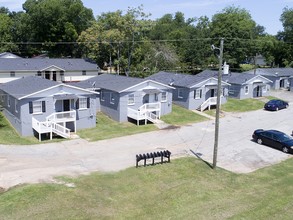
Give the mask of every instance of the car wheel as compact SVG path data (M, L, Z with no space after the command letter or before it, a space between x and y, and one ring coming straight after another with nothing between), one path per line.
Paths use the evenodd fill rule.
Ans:
M257 141L258 144L262 144L262 139L258 138Z
M284 153L288 153L289 151L289 149L288 148L284 146L282 149L282 150Z

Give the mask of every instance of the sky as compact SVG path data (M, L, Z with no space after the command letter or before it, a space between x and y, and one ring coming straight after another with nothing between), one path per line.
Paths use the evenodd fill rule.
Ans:
M100 13L112 12L117 10L121 10L126 13L128 7L135 8L142 5L145 13L151 13L151 19L156 19L161 17L166 14L174 14L179 11L184 13L186 19L189 18L197 18L201 16L206 16L211 19L213 15L220 12L225 8L229 6L235 6L246 10L250 13L252 18L257 24L265 27L265 32L272 35L276 35L278 31L283 31L283 27L280 21L280 17L285 7L293 8L293 0L130 0L82 0L85 7L92 9L95 16L102 14ZM0 7L4 6L11 11L22 11L22 5L26 0L0 0Z

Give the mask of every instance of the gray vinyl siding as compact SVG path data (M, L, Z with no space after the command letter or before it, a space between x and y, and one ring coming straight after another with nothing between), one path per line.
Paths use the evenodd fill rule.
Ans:
M90 97L90 108L84 109L76 109L76 100L70 99L71 104L70 105L71 110L76 110L76 128L79 129L87 128L91 128L96 126L96 98L95 94L87 94L73 88L63 87L63 86L48 90L29 98L25 98L18 101L18 112L15 112L14 105L16 99L9 95L11 102L10 108L7 104L3 106L4 110L3 112L5 116L9 121L13 127L17 130L20 135L25 136L31 136L34 134L32 126L32 117L33 117L40 121L46 121L46 117L53 113L62 111L61 105L59 100L54 100L53 95L63 90L69 93L75 94L79 98L83 97L86 98ZM29 103L36 101L45 101L45 107L46 111L38 113L30 113L29 107ZM74 127L73 123L68 123L65 125L73 131ZM6 96L4 103L7 103L7 93Z
M230 86L229 87L229 93L228 91L229 97L240 99L241 99L241 85L230 84L232 85Z
M232 84L229 88L229 97L240 99L244 99L258 97L269 96L270 86L269 84L266 85L266 89L264 92L263 88L260 88L259 92L257 92L257 88L259 85L258 83L254 83L252 84L242 85L238 85ZM248 92L246 95L245 90L246 86L248 86Z
M207 99L206 96L207 96L206 91L207 93L206 88L198 88L190 90L189 97L189 103L188 108L189 110L193 110L198 109L203 102ZM202 91L202 93L201 98L195 98L195 94L193 93L195 93L197 89L201 89Z
M189 88L179 87L174 86L175 88L175 90L173 90L173 102L178 105L187 109L189 109L189 104L190 90ZM179 94L179 90L183 91L182 92L182 96L180 98Z
M102 112L112 118L112 119L120 122L120 117L119 113L120 107L120 98L119 93L108 90L106 90L102 89L101 92L100 102L100 106L101 112ZM110 98L110 94L113 94L114 100L111 104ZM102 96L103 93L103 98Z
M108 90L101 90L101 91L104 95L104 99L103 101L101 96L100 99L100 110L111 118L119 122L124 122L128 121L128 108L135 109L133 110L138 110L144 103L144 97L146 94L142 91L137 90L137 91L128 92L124 92L120 93ZM166 89L161 91L166 92L167 100L162 102L162 92L158 94L158 101L155 100L155 96L153 94L149 96L149 103L160 102L161 102L161 115L169 114L172 110L172 95L171 90L173 89ZM135 95L134 96L134 103L130 105L128 105L128 99L131 94ZM114 103L111 103L110 98L111 94L111 92L114 98Z

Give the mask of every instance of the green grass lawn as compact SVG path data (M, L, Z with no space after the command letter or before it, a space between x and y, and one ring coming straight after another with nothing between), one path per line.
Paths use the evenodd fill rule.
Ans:
M40 143L37 138L33 137L23 137L19 136L19 135L9 123L2 113L0 113L0 144L11 145L11 144L24 145L35 144ZM46 142L42 142L42 143L46 143L49 141L44 141Z
M167 123L173 125L184 125L190 123L195 123L207 120L207 118L198 114L197 114L192 111L186 109L177 105L173 104L172 107L172 111L170 114L162 116L161 119L162 120Z
M152 124L137 126L136 123L124 122L126 123L120 123L113 120L104 114L100 112L97 115L97 123L95 128L79 130L77 133L80 137L85 139L89 141L94 141L106 139L128 135L145 132L157 130L159 129L154 125Z
M228 100L225 104L221 105L221 111L226 112L243 112L252 111L256 110L263 109L264 105L264 102L260 100L256 99L243 99L243 100L232 98L228 98ZM211 109L204 112L212 116L215 116L216 109Z
M69 188L63 185L49 184L41 184L21 186L12 189L0 195L0 219L27 219L31 220L48 219L193 219L256 219L260 220L287 219L292 219L293 213L293 163L293 158L276 165L262 169L249 174L236 174L220 169L212 170L204 161L191 157L173 160L167 164L136 168L132 168L116 173L96 173L75 178L64 177L59 179L75 184L75 188Z

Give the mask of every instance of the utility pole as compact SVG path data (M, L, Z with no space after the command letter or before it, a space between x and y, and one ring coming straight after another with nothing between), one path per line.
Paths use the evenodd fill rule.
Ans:
M219 132L219 124L220 108L221 100L220 102L221 96L221 89L222 73L222 69L223 51L224 40L222 37L220 43L220 48L216 48L220 50L220 53L218 57L219 59L219 70L218 75L217 94L217 101L216 110L215 129L215 134L214 145L213 164L213 169L216 169L217 159L218 146ZM213 48L215 48L214 46Z

